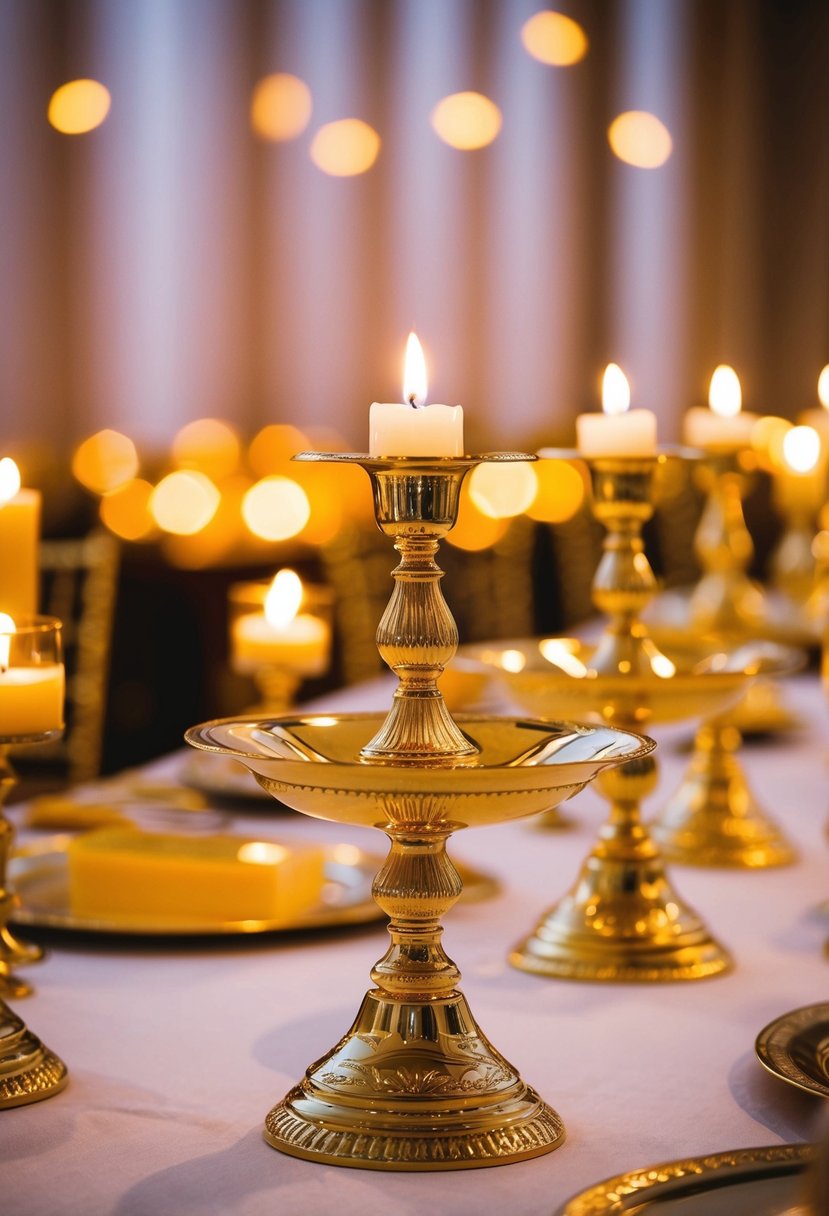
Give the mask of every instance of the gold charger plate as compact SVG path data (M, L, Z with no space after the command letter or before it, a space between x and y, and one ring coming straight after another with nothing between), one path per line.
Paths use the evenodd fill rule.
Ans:
M829 1003L820 1003L794 1010L780 1016L760 1031L755 1043L755 1051L762 1065L772 1074L802 1090L829 1098Z
M809 1216L802 1196L804 1171L815 1156L812 1145L800 1144L741 1149L674 1161L618 1175L593 1186L573 1197L557 1211L556 1216L612 1216L616 1214L664 1216Z
M72 913L69 903L67 847L71 836L62 835L21 847L12 858L9 869L13 886L21 904L13 911L12 921L20 926L125 935L188 936L240 935L279 931L283 932L367 923L384 917L371 895L373 878L383 860L351 844L326 845L324 868L325 881L319 905L294 920L233 920L199 921L140 916L99 918L82 917Z

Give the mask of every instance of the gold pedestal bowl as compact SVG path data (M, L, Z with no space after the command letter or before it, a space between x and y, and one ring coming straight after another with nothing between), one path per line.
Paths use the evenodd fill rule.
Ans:
M608 766L644 759L655 745L633 734L605 727L478 717L456 719L468 752L460 763L371 762L360 751L383 726L382 715L303 715L268 721L219 721L190 729L186 737L191 746L231 756L247 765L263 788L297 810L317 818L379 828L392 840L389 857L374 882L374 898L389 917L390 948L371 973L376 986L367 993L354 1022L340 1042L307 1070L304 1079L267 1115L265 1137L272 1146L292 1155L333 1164L391 1170L440 1170L497 1165L538 1156L559 1146L565 1133L558 1115L531 1089L479 1029L457 984L461 974L442 948L440 918L459 898L462 883L446 852L446 841L454 830L536 814L571 796Z

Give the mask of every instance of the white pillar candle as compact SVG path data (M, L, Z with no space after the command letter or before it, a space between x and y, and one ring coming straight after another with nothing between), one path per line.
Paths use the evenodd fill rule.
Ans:
M234 664L238 671L254 673L263 667L276 667L306 677L323 674L327 668L330 650L330 629L327 622L311 614L298 614L303 592L302 583L292 570L282 570L276 575L265 600L264 611L244 614L232 622L231 639Z
M463 407L440 404L424 405L427 390L425 364L422 348L413 332L408 338L404 370L404 403L371 403L369 424L369 452L371 456L428 456L453 457L464 455Z
M64 666L58 662L25 667L12 666L0 671L0 738L12 738L27 735L35 735L61 729L63 724L64 686Z
M730 451L750 447L753 429L759 418L756 414L742 411L740 382L734 370L726 365L719 365L712 375L709 392L709 407L694 407L688 410L685 416L683 428L684 440L688 445L706 450Z
M19 620L36 615L38 599L38 551L41 497L38 491L31 489L21 489L19 472L14 461L5 456L0 462L0 610Z
M651 456L656 454L657 431L655 413L645 409L630 409L630 394L626 376L616 364L609 364L605 371L602 390L603 412L579 415L576 420L577 445L581 455L589 457L606 456Z

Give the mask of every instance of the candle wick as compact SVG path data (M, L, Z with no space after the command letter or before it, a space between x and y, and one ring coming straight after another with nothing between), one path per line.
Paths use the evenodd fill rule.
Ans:
M408 399L410 406L414 409L420 408L417 402L415 393L411 393Z

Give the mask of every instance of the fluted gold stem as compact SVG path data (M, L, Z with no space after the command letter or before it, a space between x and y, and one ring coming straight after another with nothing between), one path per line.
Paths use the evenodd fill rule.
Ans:
M748 479L740 464L740 452L711 454L698 470L698 481L708 495L694 540L694 548L703 570L703 575L694 590L691 600L692 625L708 632L743 635L748 627L754 629L761 623L764 609L763 596L758 586L748 577L747 570L754 553L753 542L745 522L743 501Z
M16 903L16 898L7 884L7 871L14 837L13 828L3 813L3 807L11 791L17 783L17 778L8 756L8 746L0 743L0 997L19 999L32 993L32 986L15 975L14 968L36 962L42 958L43 952L39 946L19 942L9 928L8 923Z

